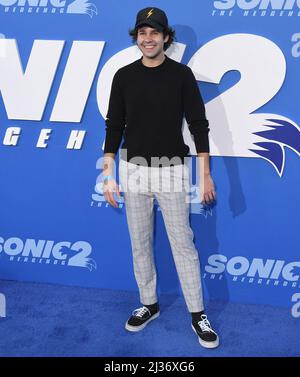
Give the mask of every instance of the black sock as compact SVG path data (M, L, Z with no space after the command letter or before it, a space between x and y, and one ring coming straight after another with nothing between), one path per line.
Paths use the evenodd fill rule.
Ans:
M158 302L155 303L150 305L143 305L146 307L150 310L151 314L156 313L158 310L159 309Z
M198 312L191 312L192 317L192 321L195 322L197 322L201 320L201 315L206 313L203 311L205 310Z

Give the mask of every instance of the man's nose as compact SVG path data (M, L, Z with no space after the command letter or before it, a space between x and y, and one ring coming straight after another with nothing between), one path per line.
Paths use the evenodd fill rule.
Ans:
M151 35L149 35L145 37L145 42L151 42L152 40L152 39Z

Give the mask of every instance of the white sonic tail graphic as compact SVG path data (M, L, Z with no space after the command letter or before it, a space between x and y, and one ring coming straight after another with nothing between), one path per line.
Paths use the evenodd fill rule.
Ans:
M59 251L60 255L61 255L61 259L66 260L67 260L67 265L69 266L80 267L84 267L88 268L89 271L96 270L97 266L96 262L93 258L87 257L90 255L91 251L91 247L85 243L79 241L73 245L71 250L69 247L62 246ZM76 254L73 253L75 252Z
M90 0L74 0L67 8L67 13L80 14L88 14L92 19L93 15L97 15L98 13L96 5L90 2L88 1Z
M92 271L93 269L97 269L97 265L95 260L92 258L85 258L80 261L80 263L69 260L68 264L69 266L84 267L88 268L89 271Z

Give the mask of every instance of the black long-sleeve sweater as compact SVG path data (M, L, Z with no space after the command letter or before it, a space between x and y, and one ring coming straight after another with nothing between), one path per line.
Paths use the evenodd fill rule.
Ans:
M118 70L113 79L106 122L106 135L104 153L117 153L123 136L124 140L121 149L121 158L130 161L131 157L141 156L145 158L148 166L151 166L151 157L160 157L164 156L171 158L178 155L181 160L189 154L189 147L184 142L182 131L182 122L185 115L191 134L193 135L197 153L204 152L209 152L208 127L208 122L206 118L204 104L195 78L190 68L167 57L161 65L154 67L146 67L140 59Z

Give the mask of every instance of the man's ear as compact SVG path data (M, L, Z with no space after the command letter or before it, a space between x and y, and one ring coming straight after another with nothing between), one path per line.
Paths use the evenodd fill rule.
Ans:
M167 37L164 38L164 43L168 42L169 38L169 34L165 36Z

